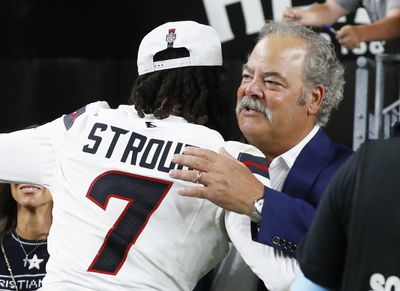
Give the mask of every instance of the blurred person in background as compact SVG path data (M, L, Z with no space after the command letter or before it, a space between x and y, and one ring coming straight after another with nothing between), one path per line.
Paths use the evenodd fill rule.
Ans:
M298 248L298 257L301 269L303 273L299 275L292 287L292 291L335 290L349 291L360 290L382 291L387 290L400 290L400 257L398 249L400 235L397 230L400 225L400 217L399 213L400 195L399 185L400 177L400 138L396 137L391 139L367 141L360 148L337 173L328 186L321 201L309 232Z
M307 8L287 8L282 15L285 20L291 20L296 21L305 26L317 26L321 27L325 25L329 25L335 23L340 17L345 16L351 12L356 10L362 3L365 8L369 16L371 23L356 25L346 25L336 32L336 37L340 44L349 49L357 48L361 42L372 41L385 41L400 38L400 0L332 0L327 0L327 2L315 4ZM394 52L399 52L400 48L393 46ZM396 44L400 43L396 40Z
M46 273L45 268L49 255L47 249L47 238L52 221L52 200L51 195L48 190L41 186L29 184L0 184L0 245L1 249L0 264L0 286L1 290L33 291L41 287L43 279Z

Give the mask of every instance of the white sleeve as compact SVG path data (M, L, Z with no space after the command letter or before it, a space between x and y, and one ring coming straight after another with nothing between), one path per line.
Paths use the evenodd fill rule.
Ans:
M268 290L275 291L284 291L289 290L290 286L300 269L296 259L278 254L273 247L253 241L251 234L251 220L247 215L243 215L232 212L226 211L225 216L225 226L230 239L233 244L246 263L252 270L264 283ZM257 157L266 158L260 151L253 146L236 142L225 142L225 148L233 157L238 158L241 153L250 154ZM253 173L263 184L270 187L270 182L269 178Z
M61 126L61 118L40 127L17 131L10 133L0 134L0 181L5 182L29 183L39 184L49 188L53 176L55 165L55 149L50 129L56 130L59 126L58 132L65 131Z
M107 102L99 101L87 105L76 111L68 115L64 115L53 121L36 128L22 130L4 134L0 134L0 181L5 182L30 183L42 185L48 189L51 185L57 162L57 153L60 145L64 142L67 130L73 125L80 115L97 114L100 110L109 108ZM83 119L80 116L79 120Z
M275 291L280 291L289 290L290 286L299 270L299 266L296 259L278 254L273 247L253 241L251 235L251 222L248 216L226 211L225 217L225 221L227 232L233 244L246 263L252 270L264 283L268 290Z

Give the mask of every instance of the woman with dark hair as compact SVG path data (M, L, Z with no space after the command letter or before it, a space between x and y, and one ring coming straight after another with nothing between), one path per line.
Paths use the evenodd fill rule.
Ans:
M36 290L41 287L43 277L45 276L45 266L49 257L47 250L47 238L52 219L52 199L49 191L41 186L28 184L0 184L0 247L1 251L0 262L0 277L2 280L1 290L15 290L19 291Z

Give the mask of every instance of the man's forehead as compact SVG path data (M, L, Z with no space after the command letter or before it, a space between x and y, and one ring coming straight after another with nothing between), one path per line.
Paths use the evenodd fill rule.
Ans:
M277 49L276 53L282 53L287 50L291 50L295 49L304 50L302 51L308 50L308 46L305 40L298 36L289 34L285 35L279 34L274 34L268 35L258 41L253 50L252 53L255 51L265 51L273 49Z
M249 68L258 66L284 62L288 66L293 65L287 62L303 63L304 60L308 52L308 49L304 40L298 37L294 36L286 36L272 35L262 39L258 42L249 56L248 56L246 64Z

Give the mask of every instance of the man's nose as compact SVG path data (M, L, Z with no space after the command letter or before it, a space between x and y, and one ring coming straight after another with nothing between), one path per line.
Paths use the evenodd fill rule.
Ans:
M250 97L263 98L264 98L264 93L262 89L262 82L256 79L251 80L247 85L246 83L245 91L245 95Z

